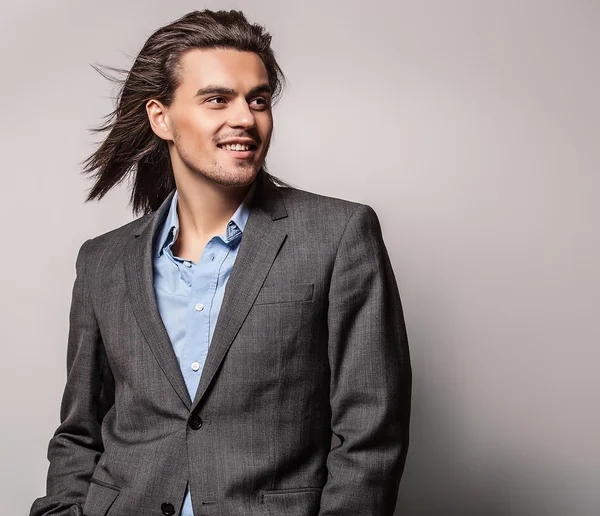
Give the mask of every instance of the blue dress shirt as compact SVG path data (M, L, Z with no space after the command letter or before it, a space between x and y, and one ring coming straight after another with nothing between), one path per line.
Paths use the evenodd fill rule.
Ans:
M212 238L206 245L197 263L174 256L171 249L179 234L179 220L177 211L178 191L174 195L168 213L158 230L153 259L154 279L154 288L158 309L170 339L191 399L194 399L221 307L225 289L238 253L240 241L250 212L249 205L255 190L254 183L245 198L227 224L225 232ZM188 487L180 516L193 516L190 492Z

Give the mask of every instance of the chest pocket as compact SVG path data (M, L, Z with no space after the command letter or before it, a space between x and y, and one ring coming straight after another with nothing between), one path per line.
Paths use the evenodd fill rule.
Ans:
M310 301L313 299L314 287L314 283L306 283L307 284L264 285L260 291L254 303L255 305L281 303L302 302Z

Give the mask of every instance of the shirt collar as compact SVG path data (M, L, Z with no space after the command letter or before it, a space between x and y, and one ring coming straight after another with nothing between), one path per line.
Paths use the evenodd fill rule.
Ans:
M224 233L218 235L226 244L231 245L240 237L244 230L250 213L250 205L256 189L256 181L254 181L245 197L228 222ZM172 199L169 210L166 216L159 233L157 241L158 246L157 255L161 256L165 248L170 248L176 240L179 232L179 219L177 211L178 195L178 191L176 190Z

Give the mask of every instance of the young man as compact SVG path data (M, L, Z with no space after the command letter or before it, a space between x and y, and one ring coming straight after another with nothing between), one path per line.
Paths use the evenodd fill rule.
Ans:
M61 408L61 423L50 443L47 495L34 502L30 516L271 515L307 516L392 515L408 446L411 370L399 294L376 214L369 206L313 194L286 185L266 172L264 164L273 130L272 105L280 91L283 77L262 27L249 24L241 12L205 11L190 13L150 36L123 84L117 108L103 129L110 135L86 163L97 179L88 199L99 198L134 170L133 209L146 214L133 222L84 243L77 258L67 355L67 381ZM331 450L332 433L340 442Z

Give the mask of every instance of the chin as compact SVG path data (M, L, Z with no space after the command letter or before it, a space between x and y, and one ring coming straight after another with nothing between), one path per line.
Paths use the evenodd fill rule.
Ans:
M245 168L246 167L226 171L222 170L211 175L204 175L214 182L223 186L236 187L241 187L250 185L255 179L261 167L251 167Z

